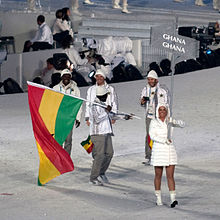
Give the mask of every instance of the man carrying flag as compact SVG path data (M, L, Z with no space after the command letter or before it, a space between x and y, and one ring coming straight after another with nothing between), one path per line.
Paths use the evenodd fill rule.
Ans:
M61 82L57 85L53 87L54 90L79 97L80 97L80 91L77 85L75 81L71 80L72 75L70 71L71 70L65 69L61 71ZM64 149L66 150L69 155L71 155L72 143L72 131L74 130L71 130L64 143ZM81 112L82 112L81 107L76 117L75 126L77 129L80 125L80 124Z

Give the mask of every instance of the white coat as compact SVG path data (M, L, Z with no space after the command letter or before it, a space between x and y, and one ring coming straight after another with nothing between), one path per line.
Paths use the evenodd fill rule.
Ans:
M53 35L58 34L56 33L60 33L64 31L69 31L69 33L73 38L73 35L71 31L71 30L67 24L67 22L63 22L63 20L59 18L58 17L55 21L54 25L53 26Z
M60 83L53 87L54 90L59 91L64 93L73 95L77 97L80 97L80 91L78 87L77 86L76 82L75 82L71 80L69 84L66 87L62 82L62 80ZM80 121L81 117L82 109L82 105L80 109L78 112L77 117L76 115L76 120Z
M112 112L117 113L118 109L118 100L114 87L110 86L105 82L105 85L104 85L106 88L110 93L107 98L106 103L106 105L110 105L112 108ZM96 87L98 86L97 84L90 87L87 92L87 100L94 102L96 98ZM86 120L90 119L89 110L92 106L92 104L88 102L86 102L85 118Z
M163 123L160 119L153 119L150 124L149 131L150 138L153 140L152 152L151 159L151 165L156 166L163 166L176 165L177 163L177 156L175 148L173 144L173 143L168 144L167 142L168 128L166 119Z
M94 104L93 104L89 110L90 128L90 135L100 135L111 134L113 135L112 125L111 123L111 119L109 115L105 109L106 108L103 108Z

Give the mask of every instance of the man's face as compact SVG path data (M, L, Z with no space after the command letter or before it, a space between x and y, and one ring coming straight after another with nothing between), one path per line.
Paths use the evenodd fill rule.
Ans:
M104 85L105 80L103 76L98 74L98 75L95 76L96 82L98 85Z
M71 79L71 75L69 74L64 74L62 77L62 81L65 86L69 84Z
M148 77L147 79L148 81L148 85L149 83L150 87L155 87L157 84L158 80L150 77Z

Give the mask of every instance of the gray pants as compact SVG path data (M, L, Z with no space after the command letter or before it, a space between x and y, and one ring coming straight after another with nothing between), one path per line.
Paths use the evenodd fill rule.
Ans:
M94 145L92 152L93 160L94 158L93 163L90 178L91 181L95 180L99 175L104 175L109 166L114 153L112 144L112 140L111 135L107 134L109 135L93 135L91 136L91 140Z
M147 117L146 118L146 122L145 120L146 126L146 130L145 145L145 159L149 159L150 161L151 157L151 149L148 144L148 140L149 130L150 123L152 119L151 119Z
M72 143L72 129L71 131L67 137L64 143L64 148L67 152L70 156L71 155Z

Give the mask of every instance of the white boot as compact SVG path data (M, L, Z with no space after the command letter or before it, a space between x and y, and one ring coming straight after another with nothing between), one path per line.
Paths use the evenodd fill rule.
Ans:
M156 204L159 206L163 205L161 197L161 190L155 190L155 194L157 199Z
M174 208L177 204L178 206L178 201L176 199L176 191L175 190L173 191L169 191L170 193L171 207L172 208Z

